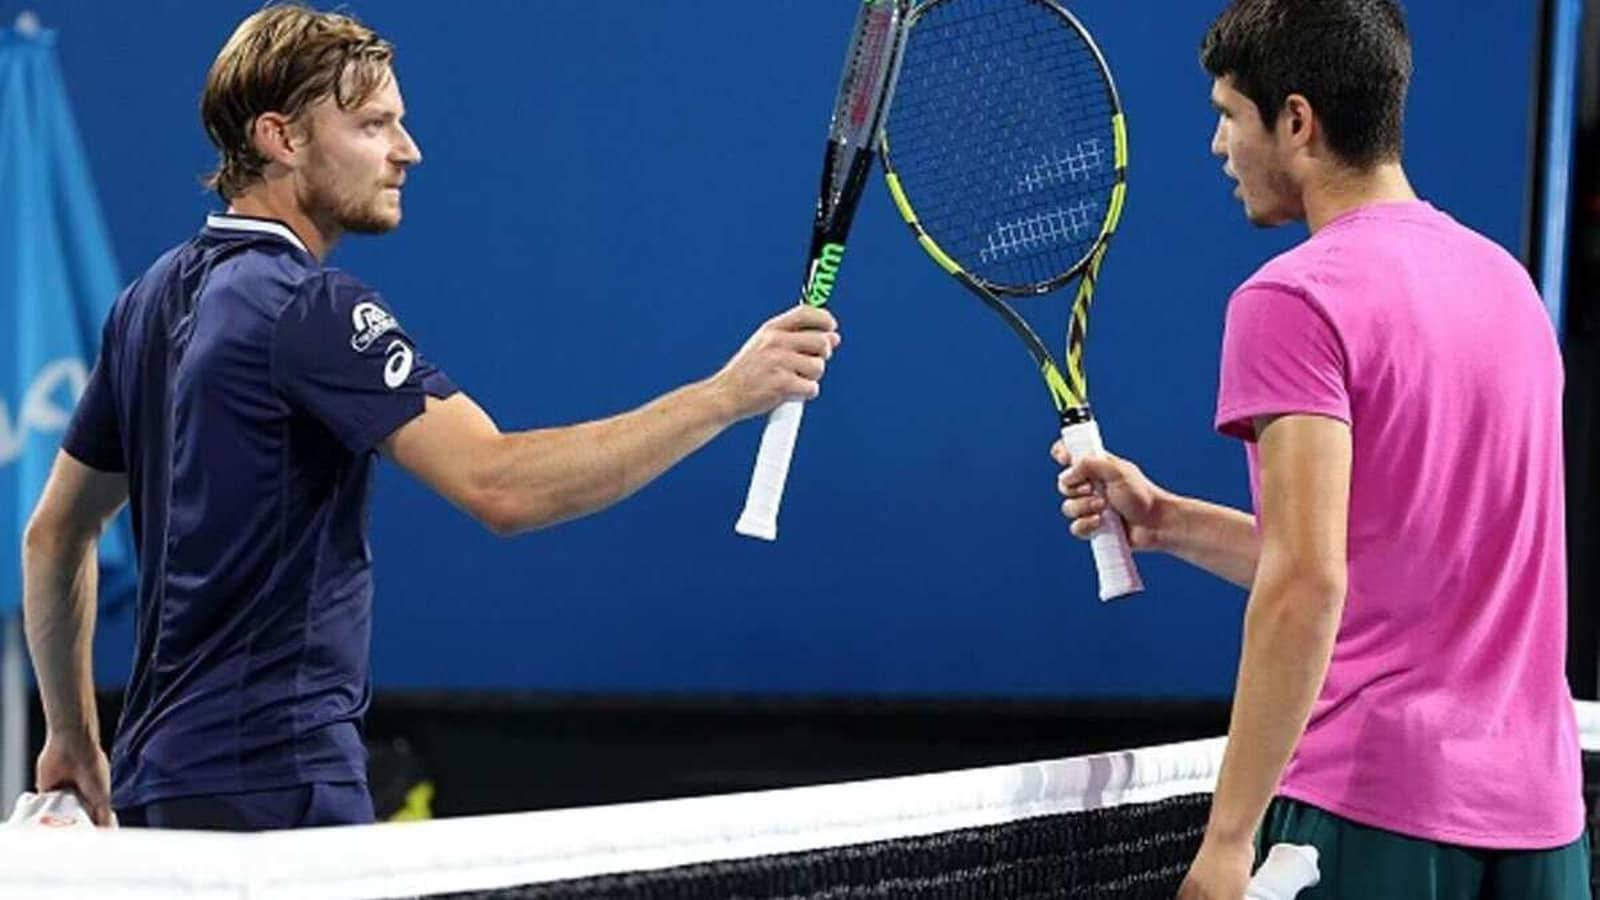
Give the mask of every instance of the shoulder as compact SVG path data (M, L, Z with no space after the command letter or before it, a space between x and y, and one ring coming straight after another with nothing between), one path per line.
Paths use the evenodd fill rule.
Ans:
M1308 240L1277 255L1263 264L1238 286L1233 296L1237 298L1242 295L1276 294L1305 297L1313 292L1313 286L1323 279L1318 277L1329 268L1332 251L1327 242Z
M1227 305L1227 318L1231 321L1243 316L1267 314L1286 305L1310 308L1322 313L1322 305L1315 297L1317 260L1306 249L1306 245L1302 245L1267 262L1236 288L1230 296Z
M326 268L308 274L295 285L289 306L283 318L304 322L310 321L330 325L348 326L359 341L362 332L375 332L374 336L396 327L393 315L380 293L361 279L343 270Z
M1532 276L1527 266L1502 244L1482 233L1441 213L1449 228L1453 231L1460 246L1490 267L1498 274L1525 285L1530 290L1536 290Z
M169 285L181 280L183 271L187 268L186 261L194 256L197 250L196 241L190 240L171 247L153 260L146 269L125 285L113 303L106 321L105 337L109 338L123 334L140 315L139 311L159 302Z
M323 281L325 270L306 254L279 242L261 241L214 259L213 287L227 289L247 297L269 314L277 316L297 303Z
M354 302L364 298L381 299L377 290L353 274L339 268L319 268L304 274L295 287L298 300L315 303Z
M1390 268L1390 256L1397 251L1392 246L1357 227L1342 227L1318 234L1266 262L1239 286L1229 299L1229 316L1235 315L1235 309L1287 304L1306 307L1333 326L1351 316L1361 316L1376 295L1374 289Z
M1294 344L1331 335L1335 341L1342 340L1341 309L1339 280L1331 275L1338 267L1329 260L1326 246L1317 246L1308 242L1282 254L1265 264L1235 290L1228 300L1225 317L1225 346Z
M170 297L186 296L203 303L205 297L223 298L225 302L215 308L233 321L255 320L271 323L289 307L308 282L317 278L321 268L312 256L273 236L230 233L222 237L205 231L199 236L169 250L156 260L127 292L132 302L166 303Z
M128 284L120 294L117 304L119 309L136 302L145 296L159 292L162 286L180 278L186 266L186 260L197 253L196 243L191 240L173 246L160 255L141 273Z

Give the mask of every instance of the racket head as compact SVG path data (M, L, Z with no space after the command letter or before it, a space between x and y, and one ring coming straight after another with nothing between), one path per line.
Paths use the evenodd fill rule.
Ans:
M997 296L1022 297L1044 294L1095 268L1120 219L1126 190L1127 136L1120 98L1102 52L1079 20L1054 0L923 0L905 13L905 44L894 103L883 126L880 148L894 201L924 246L941 266Z
M832 113L817 213L817 228L835 239L846 234L860 197L865 175L875 151L883 117L894 88L894 73L900 57L905 0L864 0L859 10L847 52Z

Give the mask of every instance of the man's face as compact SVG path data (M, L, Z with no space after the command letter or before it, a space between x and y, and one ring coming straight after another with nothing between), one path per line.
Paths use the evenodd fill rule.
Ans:
M299 203L316 219L330 219L346 232L376 234L393 230L401 221L401 188L407 169L421 160L420 150L402 124L405 106L392 71L378 90L359 107L341 110L330 96L317 101L308 111L309 140L306 165L300 170Z
M1265 227L1281 225L1304 217L1303 203L1288 169L1275 128L1263 122L1257 105L1233 87L1230 78L1225 77L1214 81L1210 101L1220 117L1212 142L1212 153L1225 160L1224 173L1237 183L1235 194L1244 203L1246 217L1254 224Z

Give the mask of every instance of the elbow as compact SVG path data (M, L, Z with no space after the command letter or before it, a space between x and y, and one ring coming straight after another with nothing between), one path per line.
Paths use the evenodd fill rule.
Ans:
M33 514L27 521L23 532L22 547L24 554L24 558L39 548L44 540L43 527L38 518L37 514Z
M22 545L24 560L41 555L51 553L63 543L61 530L56 523L43 516L37 510L30 517L24 529Z
M494 488L479 488L466 503L467 510L478 523L497 538L509 539L527 530L528 525L513 500L506 491Z
M1344 566L1306 564L1286 567L1281 573L1263 573L1251 602L1252 612L1287 624L1316 629L1327 628L1336 629L1342 614L1348 587L1347 571Z
M472 517L491 534L502 539L508 539L558 523L568 517L562 505L550 499L529 491L502 486L484 486L474 489L464 505Z
M496 537L509 538L560 523L581 514L585 508L583 498L574 494L569 481L546 471L532 472L524 471L511 462L517 456L514 438L504 436L495 448L486 448L482 455L483 462L466 478L458 502L479 524Z
M504 516L491 515L481 516L478 520L487 531L495 537L504 540L508 540L521 534L527 529L523 524L514 519Z
M462 477L446 492L454 504L490 533L499 538L510 538L526 529L525 516L507 473L512 445L505 435L496 435L494 441L475 448L470 454L471 462L461 473Z
M504 519L480 518L479 522L487 531L495 537L504 540L508 540L522 533L522 529L513 522Z
M100 529L79 526L65 518L44 514L42 510L35 510L24 527L21 545L22 563L25 570L39 566L55 565L83 554L92 553L100 535Z

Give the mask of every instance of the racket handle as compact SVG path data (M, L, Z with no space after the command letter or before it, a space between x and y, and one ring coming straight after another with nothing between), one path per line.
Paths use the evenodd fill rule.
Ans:
M1279 843L1272 847L1266 859L1249 882L1245 900L1293 900L1302 890L1317 885L1320 880L1317 849L1313 846Z
M736 533L773 542L777 535L777 517L804 409L803 401L789 400L774 409L769 415L762 437L743 511L735 526Z
M1108 601L1143 590L1143 585L1129 545L1124 524L1119 514L1108 505L1101 515L1101 526L1089 540L1098 576L1101 601ZM1063 427L1062 437L1068 451L1074 460L1105 454L1097 423L1093 420Z

